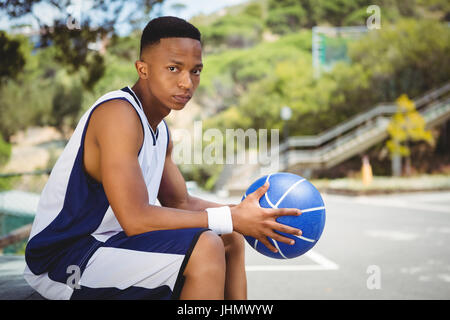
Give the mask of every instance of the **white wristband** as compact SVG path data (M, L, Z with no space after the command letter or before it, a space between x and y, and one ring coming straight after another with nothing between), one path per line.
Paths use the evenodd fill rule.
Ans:
M224 207L210 208L206 209L208 216L208 227L213 231L218 234L228 234L233 232L233 226L230 207L226 206L222 206Z

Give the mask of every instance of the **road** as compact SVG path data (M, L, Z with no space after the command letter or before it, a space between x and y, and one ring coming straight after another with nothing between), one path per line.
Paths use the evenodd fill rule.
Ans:
M266 300L300 300L317 299L321 300L342 299L450 299L450 196L450 192L422 193L382 196L352 197L323 194L327 213L325 229L321 238L313 249L303 256L289 260L280 260L268 258L258 253L247 245L246 260L248 284L248 298ZM22 299L29 298L32 292L27 289L21 276L24 264L22 259L10 260L6 255L0 264L0 299ZM210 194L203 193L198 196L225 204L238 203L241 198L220 198ZM16 289L13 297L7 290L13 285Z
M327 211L326 224L322 237L311 251L303 256L290 260L277 260L263 256L247 245L246 258L249 299L444 299L450 299L450 192L438 192L374 196L352 197L323 194ZM235 203L240 200L230 198L218 200L223 203Z

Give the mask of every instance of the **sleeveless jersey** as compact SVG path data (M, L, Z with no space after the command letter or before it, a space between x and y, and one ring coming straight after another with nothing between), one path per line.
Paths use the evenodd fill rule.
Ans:
M138 159L147 188L150 204L156 204L169 138L168 128L164 120L159 123L155 132L151 128L146 117L139 99L129 86L125 88L107 93L96 101L82 116L74 132L53 168L48 181L42 192L25 253L25 257L27 265L24 274L32 282L33 275L51 282L55 281L62 282L67 278L66 269L54 271L62 266L61 260L82 265L99 246L111 237L123 230L116 218L109 204L102 185L89 176L83 165L83 158L84 140L88 123L93 111L104 103L114 99L126 100L139 116L144 136L143 142L138 155Z

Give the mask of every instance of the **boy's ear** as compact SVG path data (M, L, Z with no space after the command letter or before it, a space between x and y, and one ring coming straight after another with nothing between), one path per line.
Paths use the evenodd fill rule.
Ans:
M149 67L147 63L142 60L137 60L135 63L135 67L137 71L140 78L143 79L147 79L149 75Z

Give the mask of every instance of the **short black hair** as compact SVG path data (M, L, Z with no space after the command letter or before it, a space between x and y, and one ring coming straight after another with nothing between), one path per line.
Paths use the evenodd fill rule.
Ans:
M190 38L201 41L201 35L199 30L194 26L190 23L183 19L177 17L171 16L164 16L153 19L147 24L142 33L140 45L140 55L142 55L143 49L150 45L155 44L159 42L161 38L169 38L173 37Z

